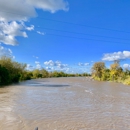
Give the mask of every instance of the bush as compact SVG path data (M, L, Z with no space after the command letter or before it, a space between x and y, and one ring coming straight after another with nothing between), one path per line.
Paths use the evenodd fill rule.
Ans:
M3 68L0 64L0 85L6 84L10 83L10 78L8 70L4 67Z

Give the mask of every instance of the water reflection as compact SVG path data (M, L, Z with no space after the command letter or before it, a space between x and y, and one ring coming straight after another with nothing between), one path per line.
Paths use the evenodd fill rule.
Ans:
M51 83L52 84L48 83L48 79L45 83L45 81L41 81L41 79L37 80L33 80L35 81L30 80L25 82L22 82L16 85L18 85L22 86L21 85L28 86L32 87L30 86L35 87L33 86L38 87L68 87L69 85L68 84L64 84L63 82L63 84L59 84Z
M33 130L38 126L40 130L55 130L53 129L62 130L130 130L130 93L130 87L117 83L89 81L85 78L53 78L51 79L41 79L28 81L13 85L4 88L0 88L0 129L3 130Z
M50 87L68 87L70 85L61 85L55 84L57 85L49 84L27 84L27 86L34 86L39 87L37 86Z

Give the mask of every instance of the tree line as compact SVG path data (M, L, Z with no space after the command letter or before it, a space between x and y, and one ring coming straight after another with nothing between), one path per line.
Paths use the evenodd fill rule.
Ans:
M80 77L85 76L89 76L91 75L87 73L77 74L79 73L73 74L66 73L62 71L58 71L48 72L47 70L43 69L40 70L36 69L32 71L30 71L30 72L32 76L31 78L45 78L58 77Z
M43 69L39 70L40 69L35 69L31 71L30 71L26 69L27 65L22 63L19 63L8 57L2 56L4 57L0 57L0 85L2 85L9 84L17 82L24 80L29 80L35 78L33 79L39 78L43 78L60 77L69 77L86 76L90 76L90 74L86 73L81 74L75 73L77 74L70 74L60 71L62 72L57 71L49 72L47 70Z
M97 80L104 81L110 81L121 82L125 84L130 85L130 70L126 69L123 70L123 69L120 65L118 61L115 61L114 63L110 65L110 68L108 68L106 67L104 62L98 62L94 63L93 67L92 68L92 77Z

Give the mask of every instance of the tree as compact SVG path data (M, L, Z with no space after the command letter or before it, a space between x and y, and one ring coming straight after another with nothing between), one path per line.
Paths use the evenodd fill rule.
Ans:
M122 75L123 71L124 70L120 67L119 62L114 62L116 63L111 64L110 69L110 74L111 80L116 80Z
M25 70L26 66L26 64L23 64L13 61L14 60L8 57L4 56L0 58L0 65L4 67L8 70L10 79L10 82L17 82L21 79L20 78L23 74Z
M0 85L6 84L10 83L10 78L8 70L4 67L3 68L0 64Z
M103 81L107 81L110 80L110 70L108 69L104 69L102 75L102 79Z
M33 77L34 78L39 78L40 70L36 69L32 71Z
M47 70L43 69L41 71L40 69L40 74L42 74L42 78L48 78L49 76L49 74Z
M55 71L52 73L52 77L60 77L60 76L59 72Z
M26 71L23 73L22 74L20 77L20 80L29 80L34 77L33 76L33 75L31 71Z
M103 71L105 68L105 63L103 62L98 62L94 63L94 64L92 68L92 74L93 76L98 78L101 79L103 72Z
M111 63L110 68L112 70L116 70L120 67L119 63L116 62L112 64Z

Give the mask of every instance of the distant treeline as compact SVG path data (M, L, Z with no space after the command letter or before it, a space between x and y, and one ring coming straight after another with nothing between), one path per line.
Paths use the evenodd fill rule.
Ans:
M106 68L105 63L103 62L98 62L94 63L93 67L92 68L92 77L96 80L105 81L109 81L120 82L125 84L130 85L130 70L126 69L122 70L124 69L120 66L119 62L115 61L114 63L110 65L110 68Z
M13 83L18 82L24 80L29 80L33 78L43 78L60 77L70 77L85 76L89 76L91 75L87 73L79 74L70 74L62 72L55 71L53 72L48 72L47 70L43 69L39 70L37 69L30 71L26 70L26 64L20 63L19 63L8 57L1 57L0 60L0 85L10 84Z

